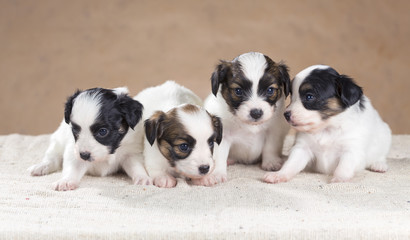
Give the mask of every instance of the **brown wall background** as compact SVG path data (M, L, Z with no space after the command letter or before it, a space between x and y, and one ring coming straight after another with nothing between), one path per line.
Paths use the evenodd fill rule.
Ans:
M410 1L389 0L321 0L301 1L297 0L283 1L208 1L98 1L65 1L61 0L15 1L0 0L0 134L20 133L25 134L34 134L52 133L62 119L65 99L77 89L84 89L98 86L109 88L120 86L128 86L133 96L146 87L159 84L168 79L173 79L191 89L204 99L210 92L210 76L219 59L231 59L244 52L259 51L269 56L276 61L283 60L289 65L292 78L298 72L309 65L321 63L333 66L339 72L352 76L363 88L383 117L390 125L395 134L410 134L410 96L409 66L410 54Z

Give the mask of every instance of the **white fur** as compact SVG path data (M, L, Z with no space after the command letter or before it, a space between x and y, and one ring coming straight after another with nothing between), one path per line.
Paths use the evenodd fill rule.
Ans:
M195 147L189 156L185 159L177 161L175 168L171 167L168 161L158 149L157 141L151 146L147 140L144 141L144 149L145 165L149 175L153 180L155 186L162 187L173 187L177 184L175 177L182 176L192 178L194 184L205 185L197 173L199 165L208 164L213 170L214 163L211 152L208 146L207 140L213 133L212 123L209 114L201 107L201 111L194 113L188 113L181 110L185 104L191 104L201 106L202 102L200 98L187 88L183 87L172 81L168 81L163 84L155 87L148 88L139 93L135 98L144 105L143 120L149 119L154 112L159 111L167 112L174 108L178 108L178 115L181 122L189 133L196 141ZM140 129L143 128L143 121L136 126Z
M143 166L142 148L137 147L142 145L142 138L136 138L137 134L131 128L122 140L120 147L117 148L114 154L109 154L107 147L102 145L96 141L89 130L89 127L93 124L99 110L98 98L87 97L83 91L75 100L72 111L71 120L78 124L82 129L76 142L75 142L71 128L71 123L67 124L63 119L58 129L50 136L50 143L45 155L41 163L32 166L28 169L32 176L46 175L63 168L61 179L54 183L54 189L60 191L72 190L76 189L79 185L81 178L86 174L98 176L105 176L116 172L122 168L132 179L135 184L148 184L152 183ZM78 154L84 151L91 152L92 162L82 160ZM128 92L127 88L114 89L115 94L120 94Z
M296 123L295 129L299 131L297 134L295 144L292 148L288 159L284 164L281 170L276 172L267 173L264 178L265 182L274 183L283 182L287 181L303 170L308 167L315 171L326 174L333 174L332 182L342 182L350 180L358 170L367 169L378 172L385 172L387 169L386 159L391 143L391 132L389 127L381 118L378 113L373 107L369 99L364 96L364 110L360 110L360 103L358 102L351 106L343 112L336 115L326 120L322 120L318 112L305 109L302 104L298 92L300 85L312 70L328 68L328 66L319 65L315 65L304 70L297 74L293 82L293 90L292 101L287 110L291 111L292 115L292 121Z
M222 96L220 86L216 97L212 94L207 97L204 106L210 113L222 118L223 128L223 139L220 145L215 147L214 154L215 155L216 167L213 174L207 176L218 182L225 182L227 179L227 163L241 163L248 164L255 163L262 156L262 169L279 169L282 163L281 157L283 144L283 140L289 129L289 127L283 117L285 97L285 93L276 103L276 108L270 105L257 95L257 90L258 82L263 75L267 63L264 54L252 52L240 55L232 61L238 60L241 64L243 72L247 78L253 82L252 91L252 97L247 101L242 103L238 109L236 116L230 112L229 107ZM256 122L250 118L250 110L254 108L262 109L264 113L261 119Z

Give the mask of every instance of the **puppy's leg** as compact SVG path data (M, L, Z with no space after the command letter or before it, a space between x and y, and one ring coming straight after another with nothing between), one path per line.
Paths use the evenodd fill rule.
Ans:
M122 167L123 169L132 180L134 184L141 185L151 185L152 183L152 179L148 176L146 171L143 165L143 156L140 154L133 156L126 159L122 162Z
M262 162L261 166L263 170L270 171L278 171L282 167L283 161L282 151L285 137L289 130L288 124L284 123L279 124L276 126L271 126L267 134L265 143L262 154ZM282 121L280 118L278 121Z
M353 152L347 152L343 154L340 158L338 165L335 170L333 177L331 181L332 183L341 182L346 182L350 180L354 175L356 171L360 168L360 162L361 164L364 160L364 156L360 154L358 154L352 151ZM364 165L362 168L364 169Z
M70 144L66 149L64 156L62 178L53 184L54 189L58 191L65 191L72 190L76 189L79 185L81 179L87 171L89 162L84 161L76 158L74 152L74 146Z
M218 183L222 183L227 181L227 162L231 143L229 142L225 139L223 139L220 145L216 146L215 147L214 155L215 163L215 168L213 172L202 178L198 179L192 179L191 183L195 185L208 186L212 186Z
M384 158L383 160L377 161L371 164L368 168L368 170L375 172L378 172L383 173L387 171L388 170L388 166Z
M32 176L39 176L46 175L55 171L61 169L63 158L64 151L67 143L68 138L72 137L71 132L67 131L68 125L63 122L57 130L51 135L50 139L50 143L47 149L44 157L41 162L28 168L28 170Z
M284 164L282 168L277 172L270 172L266 173L264 177L264 181L268 183L276 183L285 182L289 180L304 169L313 157L313 156L309 149L305 147L295 145L291 150L288 160Z
M152 146L149 145L147 141L145 141L144 151L145 163L146 169L148 174L152 179L155 186L162 188L171 188L176 186L177 182L175 178L167 172L170 166L167 159L159 152L158 147L156 143Z

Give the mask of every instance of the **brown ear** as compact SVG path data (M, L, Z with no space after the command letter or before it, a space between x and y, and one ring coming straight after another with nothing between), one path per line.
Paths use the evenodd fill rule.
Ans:
M148 119L144 121L145 130L145 134L147 139L151 146L152 146L156 139L160 137L161 137L163 132L161 127L161 123L165 118L166 117L165 113L161 111L157 111Z
M222 123L220 118L213 115L211 115L212 121L213 126L215 134L215 138L218 145L220 144L222 140L223 128Z
M218 65L217 66L215 70L212 74L211 78L212 88L212 93L216 96L218 92L219 86L221 83L225 82L230 78L232 77L232 71L231 66L232 68L232 64L231 62L223 61L221 59L221 63Z

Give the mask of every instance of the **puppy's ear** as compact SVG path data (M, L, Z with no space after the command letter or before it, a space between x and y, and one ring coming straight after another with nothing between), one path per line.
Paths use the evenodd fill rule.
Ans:
M291 90L291 84L289 74L288 72L289 70L288 66L286 65L282 62L281 61L278 65L280 76L281 77L284 89L285 97L286 97L290 94Z
M215 134L216 141L218 145L221 143L222 139L223 132L223 128L222 123L220 118L213 115L211 115L212 122Z
M165 113L161 111L156 111L150 118L146 120L144 124L145 128L145 134L147 139L151 146L152 146L156 139L162 136L163 130L162 132L161 124L162 122L165 118Z
M125 120L131 129L133 129L140 120L141 119L143 107L141 103L124 94L122 94L118 96L117 100L116 100L119 107L119 110L123 116Z
M231 70L232 64L233 63L221 60L221 63L218 65L217 66L215 70L212 74L211 78L212 88L212 93L216 96L218 92L219 86L222 83L227 82L228 79L232 77L232 68Z
M67 100L65 104L64 117L66 123L69 124L70 122L70 118L75 98L83 91L77 90L74 94L67 98Z
M353 79L345 75L339 75L336 79L336 84L338 93L341 100L345 107L348 107L354 104L358 101L359 101L363 94L362 88L355 83Z

